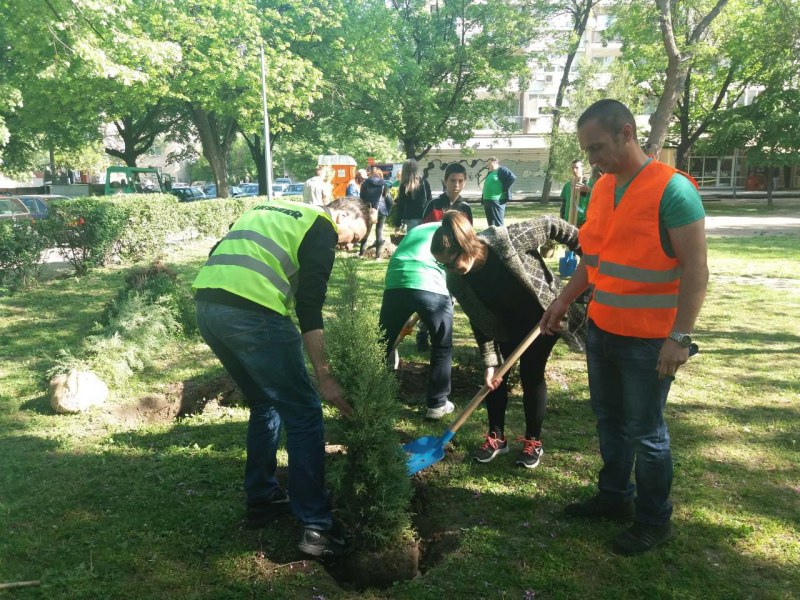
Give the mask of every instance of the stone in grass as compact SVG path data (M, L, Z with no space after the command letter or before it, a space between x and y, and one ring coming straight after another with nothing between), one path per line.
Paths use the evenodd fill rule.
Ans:
M92 407L102 405L107 399L109 392L107 385L96 375L90 371L79 371L74 369L67 373L55 375L50 381L50 404L56 413L65 414L71 414L84 412Z

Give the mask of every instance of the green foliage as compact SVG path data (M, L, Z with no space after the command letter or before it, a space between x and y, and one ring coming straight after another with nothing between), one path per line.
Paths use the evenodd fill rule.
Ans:
M354 410L353 416L344 422L344 442L348 450L345 459L330 471L334 489L346 513L346 520L351 522L370 549L385 548L410 534L410 503L412 488L406 470L406 458L394 429L400 410L395 377L386 367L385 352L378 326L376 311L361 302L356 261L346 260L339 262L344 278L339 297L333 305L337 316L326 324L326 345L333 374L339 382Z
M177 273L163 263L156 262L147 266L131 268L125 278L125 286L120 291L116 299L110 302L105 311L101 322L105 325L110 324L124 309L129 297L133 294L140 295L147 303L156 303L167 307L179 323L184 333L189 334L197 331L193 298L188 287L180 285Z
M42 252L50 246L50 240L40 220L1 220L0 225L0 284L4 284L12 290L28 285L39 277L43 265L41 260Z
M78 276L86 273L91 267L104 266L118 248L128 222L128 215L124 206L105 199L80 198L72 200L51 201L48 227L52 227L53 235L62 255L75 269Z
M181 229L193 229L201 236L221 237L225 234L240 215L257 204L266 200L262 197L242 197L244 198L220 199L210 201L183 203L179 204L180 220Z
M130 270L125 280L125 284L116 297L105 308L101 323L95 323L94 333L83 339L78 356L65 349L60 350L54 367L50 369L50 375L74 368L90 369L108 383L118 386L123 385L133 373L153 364L165 351L181 331L188 332L196 329L193 313L193 302L187 289L180 286L176 273L161 263L156 263L145 268L139 267Z
M115 205L124 209L127 221L119 239L118 249L122 260L147 261L156 258L162 253L168 235L175 232L178 220L179 202L175 196L168 194L132 194L111 197Z

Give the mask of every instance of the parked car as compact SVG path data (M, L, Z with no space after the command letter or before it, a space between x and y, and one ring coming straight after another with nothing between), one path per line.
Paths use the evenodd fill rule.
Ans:
M259 185L256 183L242 183L239 187L242 191L242 196L258 196L259 190Z
M279 197L284 195L284 189L289 186L285 186L282 184L273 184L272 189L272 193L273 197Z
M32 218L31 212L18 197L9 196L7 197L0 197L0 219L28 219Z
M205 189L205 194L207 198L212 199L218 197L217 192L217 188L216 184L209 184ZM239 186L229 186L229 197L234 198L239 197L245 195Z
M178 188L173 188L170 192L174 195L182 202L189 202L198 200L207 199L207 197L199 187L182 187Z
M305 183L296 183L288 186L284 193L285 196L292 195L302 195Z
M47 194L49 195L20 195L19 199L23 202L30 212L33 218L46 218L49 214L49 202L53 200L58 200L67 199L67 196Z
M280 184L284 186L284 188L290 185L292 185L293 182L292 182L291 178L285 177L280 177L275 179L273 183L276 184Z

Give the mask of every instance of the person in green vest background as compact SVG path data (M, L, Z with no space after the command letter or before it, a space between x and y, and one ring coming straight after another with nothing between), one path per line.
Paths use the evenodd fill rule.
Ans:
M430 250L431 240L440 223L430 223L416 226L408 232L393 254L388 266L385 279L385 287L379 320L380 326L383 330L388 352L410 316L417 313L431 335L430 366L426 401L427 407L426 418L435 420L453 412L454 406L448 399L451 381L453 304L447 289L444 268L435 261Z
M577 179L579 194L576 210L577 219L575 225L580 228L586 220L586 212L589 202L593 181L586 181L584 174L583 162L579 159L574 159L571 164L572 177ZM566 182L562 188L560 196L561 200L560 217L567 220L570 213L570 200L572 196L572 178Z
M324 429L320 396L347 416L352 410L329 369L324 342L322 311L337 244L366 236L366 212L358 200L342 198L324 207L278 200L262 203L244 213L214 249L193 283L198 327L203 338L241 390L250 410L244 483L248 528L262 527L289 510L305 527L299 546L302 552L316 556L337 555L348 549L343 530L333 519L324 479ZM278 485L276 453L282 424L285 429L288 458L288 494ZM302 346L306 349L319 383L319 394L312 385L304 361ZM289 314L294 307L301 331L293 324Z
M508 169L500 166L499 161L496 157L490 157L487 161L488 174L484 180L482 191L482 202L489 227L495 225L500 226L504 224L505 205L512 198L510 189L517 177Z

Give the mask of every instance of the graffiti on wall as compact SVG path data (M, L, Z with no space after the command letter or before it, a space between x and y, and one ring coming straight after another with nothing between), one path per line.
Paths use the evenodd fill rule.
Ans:
M540 196L542 192L545 174L543 161L537 160L524 161L519 160L501 160L500 164L513 172L517 178L511 192L515 197ZM467 173L467 179L465 190L470 195L481 193L483 182L488 172L485 159L462 159L457 162L465 166ZM424 163L423 174L427 178L434 193L444 190L444 172L449 162L444 162L439 159L434 159Z

